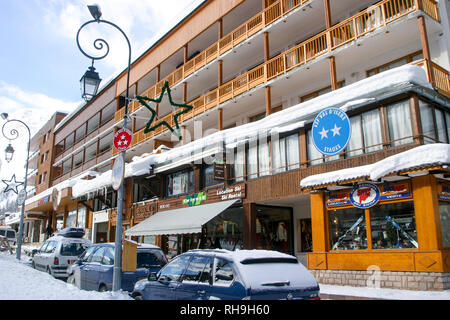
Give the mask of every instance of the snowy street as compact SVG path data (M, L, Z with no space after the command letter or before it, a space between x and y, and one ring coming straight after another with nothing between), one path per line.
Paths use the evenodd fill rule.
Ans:
M80 290L74 286L52 277L48 274L31 268L28 262L29 257L23 253L20 263L15 256L2 252L0 256L0 300L132 300L125 292L106 292L102 293L93 291ZM322 297L322 299L340 299L344 296L347 297L354 297L372 299L407 300L450 300L450 291L438 292L366 288L344 286L324 285L320 285Z

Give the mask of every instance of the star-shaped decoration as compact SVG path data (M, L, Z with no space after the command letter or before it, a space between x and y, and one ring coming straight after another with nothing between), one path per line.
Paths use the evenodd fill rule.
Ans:
M171 96L171 92L168 81L165 81L164 86L162 87L160 96L156 99L152 99L147 97L140 96L136 96L136 99L150 111L152 115L145 128L144 133L147 133L156 129L160 126L164 125L174 134L175 134L180 141L182 137L180 133L180 129L178 119L181 115L186 113L193 109L192 105L174 103ZM155 110L149 106L146 102L153 102L157 104L161 103L163 97L167 90L168 100L169 98L170 105L178 108L182 108L182 110L174 114L173 117L175 125L175 128L173 128L165 121L161 121L154 125L152 125L157 115Z
M333 138L335 135L339 135L340 137L340 129L343 127L337 127L336 123L333 129L330 130L333 132Z
M321 132L318 133L321 135L321 140L325 139L323 138L328 138L327 134L329 130L325 130L324 126Z
M23 182L17 182L16 180L15 173L10 180L2 180L7 186L4 190L3 192L5 193L11 190L17 194L18 194L18 189L17 191L18 186L23 185Z

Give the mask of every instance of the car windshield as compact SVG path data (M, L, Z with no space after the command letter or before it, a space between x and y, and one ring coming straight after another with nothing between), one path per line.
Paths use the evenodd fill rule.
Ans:
M63 243L61 250L61 255L64 256L78 256L82 254L85 250L87 246L83 243Z
M163 267L166 263L164 256L162 252L162 251L157 250L141 251L139 250L137 254L137 268Z
M13 231L7 231L6 236L8 238L15 238L15 232Z

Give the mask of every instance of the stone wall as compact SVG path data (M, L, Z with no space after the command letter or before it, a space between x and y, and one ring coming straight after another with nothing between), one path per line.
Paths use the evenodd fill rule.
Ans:
M380 270L358 271L336 270L310 270L319 283L323 284L362 287L384 288L408 290L433 291L441 291L450 289L450 273L409 272L379 271Z

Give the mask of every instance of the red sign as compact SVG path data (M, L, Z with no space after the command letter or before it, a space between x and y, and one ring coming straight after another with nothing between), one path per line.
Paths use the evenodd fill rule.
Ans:
M131 146L133 135L131 131L125 128L122 128L116 132L113 143L115 148L119 151L123 151L127 149Z

